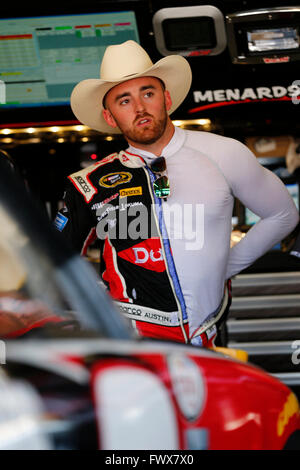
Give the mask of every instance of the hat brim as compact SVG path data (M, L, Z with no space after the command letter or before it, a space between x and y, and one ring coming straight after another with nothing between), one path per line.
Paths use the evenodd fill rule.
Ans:
M191 69L186 59L181 56L171 55L160 60L144 72L125 77L120 80L114 80L110 81L98 79L87 79L78 83L73 90L71 96L71 107L74 114L81 123L95 130L105 133L116 134L121 133L120 129L109 126L104 119L102 114L103 108L102 102L105 95L111 88L123 82L128 80L145 76L152 76L162 80L170 94L172 101L172 105L168 113L169 115L176 110L185 98L190 88L192 79Z

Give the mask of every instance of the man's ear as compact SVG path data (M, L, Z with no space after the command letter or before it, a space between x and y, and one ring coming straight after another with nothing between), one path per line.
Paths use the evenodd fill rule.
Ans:
M169 111L172 106L172 100L170 94L168 90L165 90L164 92L165 98L166 110Z
M103 117L107 124L112 127L115 128L117 127L117 124L115 120L112 115L108 109L103 109L102 112Z

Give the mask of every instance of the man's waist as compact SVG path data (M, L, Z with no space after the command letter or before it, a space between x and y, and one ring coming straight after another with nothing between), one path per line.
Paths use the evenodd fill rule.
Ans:
M225 312L227 305L228 307L229 297L229 287L225 284L224 294L222 299L218 307L213 313L209 314L201 325L194 331L190 335L191 338L196 338L194 337L199 336L205 332L206 332L214 325L219 321Z
M125 315L127 318L138 321L142 321L170 327L180 325L179 311L175 311L169 312L163 311L153 308L131 303L116 301L114 301L115 305L120 309L121 313Z
M168 327L176 327L181 325L182 321L180 317L180 312L178 311L167 312L154 308L126 302L114 301L116 305L120 310L123 315L132 320L146 322ZM227 285L224 291L224 295L218 308L206 317L206 320L189 336L194 337L200 335L211 328L222 316L228 304L229 296ZM186 319L183 323L187 323Z

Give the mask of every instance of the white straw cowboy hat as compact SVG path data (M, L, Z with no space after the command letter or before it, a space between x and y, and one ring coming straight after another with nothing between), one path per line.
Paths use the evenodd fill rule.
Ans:
M106 133L121 133L120 129L111 127L107 124L102 115L103 106L102 102L105 95L109 90L120 83L132 79L145 76L152 76L161 79L170 93L172 101L172 106L168 113L171 114L182 102L186 96L191 86L192 75L190 67L186 59L178 55L171 55L163 58L154 64L145 50L135 41L130 40L120 44L107 47L103 57L100 69L100 79L87 79L80 82L75 86L71 95L71 107L73 112L79 121L93 129Z

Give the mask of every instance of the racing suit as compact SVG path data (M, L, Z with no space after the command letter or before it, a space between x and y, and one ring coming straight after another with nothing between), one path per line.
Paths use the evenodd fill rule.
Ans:
M216 324L228 308L229 296L227 280L249 265L283 238L296 226L299 216L292 199L282 183L275 175L261 166L247 147L235 140L205 132L185 131L176 127L174 135L162 153L166 160L171 193L167 200L158 199L153 192L153 182L156 178L148 166L156 156L146 151L131 147L124 151L112 154L87 168L70 175L64 199L66 205L58 214L55 223L58 229L64 232L75 248L84 254L89 244L98 237L100 241L101 260L100 267L101 276L121 311L130 319L140 335L206 346L216 336ZM235 197L261 217L261 221L255 225L237 245L230 250L231 220Z

